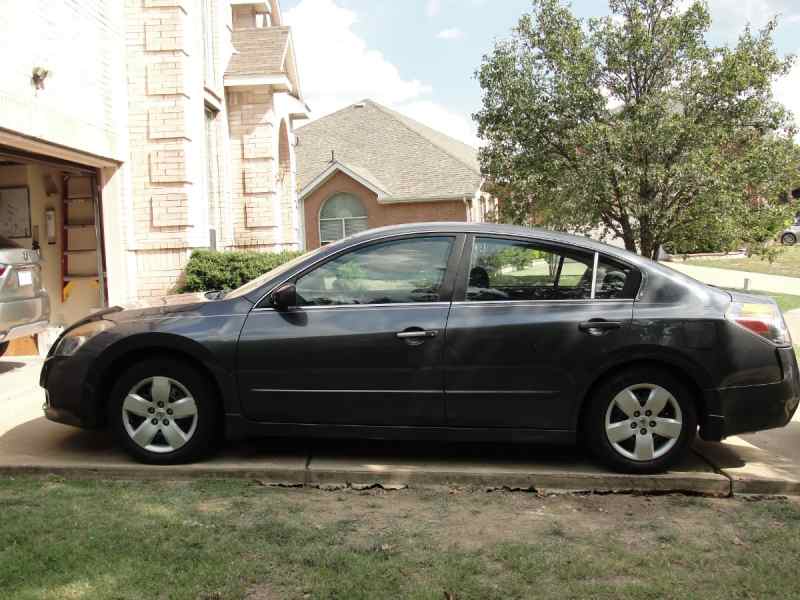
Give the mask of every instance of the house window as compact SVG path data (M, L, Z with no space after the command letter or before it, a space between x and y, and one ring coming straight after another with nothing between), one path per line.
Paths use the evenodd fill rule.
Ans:
M204 66L205 70L204 75L206 85L216 85L215 52L214 11L215 0L202 0L202 27L204 46Z
M351 194L339 193L328 199L323 206L320 212L320 243L324 245L355 234L368 229L367 212L360 200Z

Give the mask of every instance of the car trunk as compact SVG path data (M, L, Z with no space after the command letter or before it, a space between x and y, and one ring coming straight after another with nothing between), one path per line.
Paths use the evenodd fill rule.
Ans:
M34 298L38 296L42 290L40 261L38 252L21 248L11 248L4 245L0 248L0 300L4 301Z

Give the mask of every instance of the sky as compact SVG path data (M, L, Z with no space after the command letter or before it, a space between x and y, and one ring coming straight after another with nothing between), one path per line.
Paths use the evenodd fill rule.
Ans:
M478 145L476 125L470 116L481 107L480 88L474 74L484 55L491 51L496 40L507 37L521 15L530 10L531 0L283 0L281 4L286 22L292 26L303 94L312 111L312 118L318 118L366 98L377 101L472 145ZM780 24L775 36L776 47L781 54L800 54L800 0L709 0L713 22L708 41L715 44L734 44L745 26L761 27L774 15L780 15ZM775 96L794 111L800 125L800 62L786 79L775 83ZM608 13L607 0L572 0L572 9L579 17L602 16Z

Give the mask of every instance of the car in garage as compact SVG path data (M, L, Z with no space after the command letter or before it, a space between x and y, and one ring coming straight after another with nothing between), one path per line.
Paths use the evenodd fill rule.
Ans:
M23 248L12 240L0 236L0 357L7 351L12 340L35 335L44 331L49 326L50 310L49 297L42 284L40 257L38 251Z
M582 237L514 226L466 223L433 223L389 227L364 232L301 256L234 290L212 294L168 297L155 306L105 309L73 325L56 341L42 369L41 384L46 390L45 414L50 420L86 428L111 428L120 444L137 460L159 464L186 462L206 456L220 437L313 436L427 440L586 444L601 460L618 470L636 473L663 472L682 457L698 433L707 440L786 425L800 401L798 365L781 311L771 299L715 289L638 255Z

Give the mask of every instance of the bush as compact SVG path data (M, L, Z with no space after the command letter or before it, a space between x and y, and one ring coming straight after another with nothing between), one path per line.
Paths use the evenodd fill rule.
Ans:
M288 262L302 253L291 251L285 251L274 253L244 252L223 252L207 250L196 250L192 254L185 269L185 277L179 292L196 292L234 289L284 263Z

